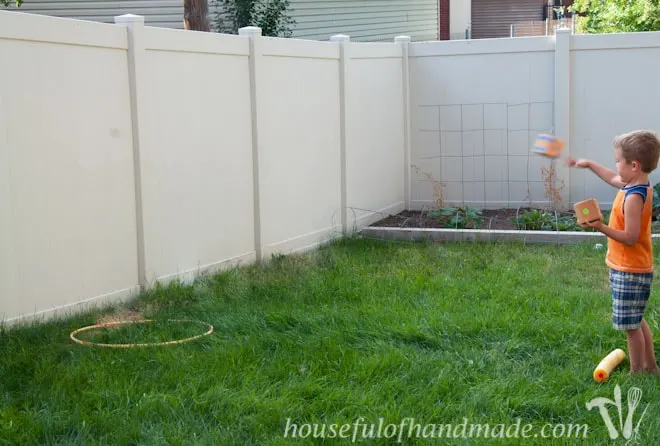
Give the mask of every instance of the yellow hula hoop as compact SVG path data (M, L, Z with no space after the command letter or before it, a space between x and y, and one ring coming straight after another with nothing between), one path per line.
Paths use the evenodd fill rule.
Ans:
M167 320L167 322L192 322L206 325L210 328L205 333L198 335L182 339L155 343L116 344L110 344L96 343L79 339L75 335L84 331L92 330L97 328L112 327L119 325L135 323L148 323L154 320L145 320L117 321L97 324L77 329L70 333L70 339L79 344L86 345L108 348L124 348L161 346L179 344L192 341L211 334L214 330L213 325L204 322L192 320Z

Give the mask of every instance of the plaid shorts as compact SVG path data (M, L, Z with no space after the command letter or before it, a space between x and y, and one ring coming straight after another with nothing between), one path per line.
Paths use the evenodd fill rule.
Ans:
M612 319L615 330L629 330L639 328L645 312L650 296L653 277L653 273L637 273L621 272L610 268L609 277L610 285L612 293Z

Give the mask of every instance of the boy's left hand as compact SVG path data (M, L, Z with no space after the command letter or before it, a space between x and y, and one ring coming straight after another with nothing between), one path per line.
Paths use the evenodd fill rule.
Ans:
M599 231L603 226L603 221L601 220L590 222L586 222L579 225L583 227L587 229L587 227L595 229Z

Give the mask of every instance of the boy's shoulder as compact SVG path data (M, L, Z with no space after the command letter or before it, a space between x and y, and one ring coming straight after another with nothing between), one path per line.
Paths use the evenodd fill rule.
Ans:
M652 199L652 183L648 182L644 184L628 185L624 185L619 191L624 194L625 198L626 197L632 194L638 194L642 196L645 203L650 194Z

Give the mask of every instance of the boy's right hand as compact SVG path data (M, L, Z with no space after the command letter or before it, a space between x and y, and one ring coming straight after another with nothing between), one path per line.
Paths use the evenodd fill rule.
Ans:
M589 166L589 160L585 159L578 159L576 160L572 158L568 158L566 162L569 167L588 168Z

